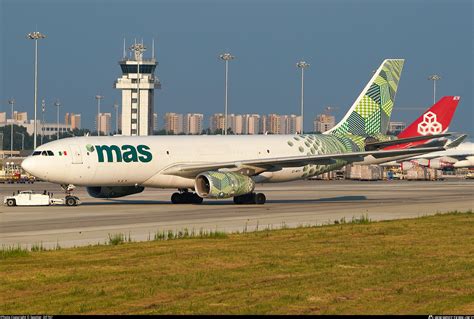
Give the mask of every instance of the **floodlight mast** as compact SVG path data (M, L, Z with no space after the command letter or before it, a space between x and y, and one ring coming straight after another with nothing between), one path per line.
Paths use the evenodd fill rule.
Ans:
M14 156L13 155L13 126L15 121L14 118L14 108L15 100L16 99L12 98L8 100L8 102L11 106L11 121L12 119L11 128L11 150L10 157Z
M433 82L433 104L437 103L436 102L436 82L441 79L441 76L440 76L436 74L433 74L428 77L428 80L432 80Z
M301 113L301 134L305 133L304 132L304 70L310 66L310 64L304 61L301 61L297 63L296 66L301 69L301 92L300 103Z
M37 145L37 105L38 77L38 40L46 38L47 37L43 34L37 31L29 33L28 33L26 37L31 40L35 40L35 53L34 76L34 149L36 149Z
M61 104L59 100L60 99L56 99L56 102L55 100L54 104L57 108L57 139L58 141L60 136L59 119L59 111Z
M220 59L221 59L226 62L225 63L225 101L224 130L224 135L227 135L228 123L227 124L228 112L228 62L234 59L236 57L228 53L224 53L220 55Z
M95 97L97 101L98 112L97 115L97 126L96 124L97 130L97 136L100 136L100 101L105 97L101 95L96 95Z

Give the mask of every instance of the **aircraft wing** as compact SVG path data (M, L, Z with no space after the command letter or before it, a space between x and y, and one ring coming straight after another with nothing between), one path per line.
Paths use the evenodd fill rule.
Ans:
M163 170L161 173L168 175L175 175L188 178L193 178L199 174L206 171L224 169L239 171L243 174L251 176L259 174L265 171L277 168L292 167L298 167L310 164L325 165L336 163L337 160L347 161L348 163L362 161L365 156L371 155L376 158L392 157L400 155L412 154L415 155L445 150L445 147L429 147L425 148L419 148L396 150L386 150L372 151L352 152L335 154L307 155L284 157L257 159L216 163L192 163L188 164L184 163L174 165Z

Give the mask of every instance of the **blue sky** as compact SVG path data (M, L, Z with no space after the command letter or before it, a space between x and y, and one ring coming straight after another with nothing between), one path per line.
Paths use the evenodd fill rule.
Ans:
M46 1L0 0L1 39L0 74L0 111L9 110L7 99L14 96L18 109L33 113L33 42L25 39L27 33L36 30L46 34L48 38L40 42L40 76L39 97L47 100L47 118L54 122L57 114L52 104L58 97L64 106L60 112L83 113L83 127L92 127L96 107L95 94L105 95L101 109L113 111L113 101L120 101L120 92L112 87L120 72L117 62L122 54L122 43L124 36L130 43L134 38L141 39L151 48L151 39L155 38L156 54L160 64L157 70L163 88L156 92L155 110L161 116L166 112L198 112L207 115L224 111L224 67L217 55L228 50L237 57L230 66L229 112L299 114L299 72L295 65L301 58L312 64L305 74L305 128L311 128L313 118L327 106L337 106L336 117L341 118L384 58L406 58L405 65L399 87L392 120L413 121L422 111L396 110L400 108L429 107L432 103L432 82L426 79L432 73L441 74L437 95L460 95L462 99L450 130L473 134L473 3L468 0L438 1L434 0L362 1L347 0L305 1L297 0L261 1L110 1Z

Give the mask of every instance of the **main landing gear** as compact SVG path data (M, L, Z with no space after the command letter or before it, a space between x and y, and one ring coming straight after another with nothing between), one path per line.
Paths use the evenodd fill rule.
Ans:
M251 193L243 195L234 197L234 203L237 204L264 204L266 201L266 196L262 193Z
M203 202L203 198L197 195L196 193L190 192L186 189L179 189L179 192L176 192L172 194L171 198L171 202L174 204L200 204Z

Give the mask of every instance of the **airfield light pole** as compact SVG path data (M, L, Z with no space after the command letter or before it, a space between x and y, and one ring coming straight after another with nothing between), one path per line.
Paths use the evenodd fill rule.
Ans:
M433 82L433 104L437 103L436 102L436 81L440 80L441 78L442 77L436 74L433 74L428 77L428 80L432 80Z
M42 99L42 116L41 133L42 131L41 136L41 145L43 144L44 130L44 125L45 121L44 119L46 103L45 104L45 99Z
M46 38L47 37L43 34L39 32L35 31L35 32L28 33L26 37L31 40L35 40L35 53L34 76L34 149L36 149L37 145L37 102L38 80L38 40Z
M224 131L224 135L227 135L227 131L228 125L227 120L228 122L227 116L228 118L228 62L234 59L236 57L234 56L233 56L229 53L224 53L220 55L220 59L224 60L225 62L225 104Z
M301 106L301 134L305 133L304 132L304 70L310 66L310 64L304 61L301 61L297 63L296 66L301 69L301 96L300 100Z
M11 127L11 150L10 157L14 156L13 155L13 126L15 121L14 120L14 108L15 100L16 99L12 98L8 100L8 102L11 106L11 120L12 118Z
M105 96L97 95L95 97L97 101L98 112L97 115L97 136L100 136L100 102L104 97Z
M18 134L22 136L22 150L24 150L24 142L25 134L24 133L16 132L16 134Z
M59 140L60 133L59 124L59 111L61 104L59 100L60 99L56 99L55 103L54 104L57 108L57 140Z
M115 118L116 122L115 124L116 130L115 130L117 135L118 133L119 120L118 117L118 108L119 106L115 101L114 105L115 113Z

